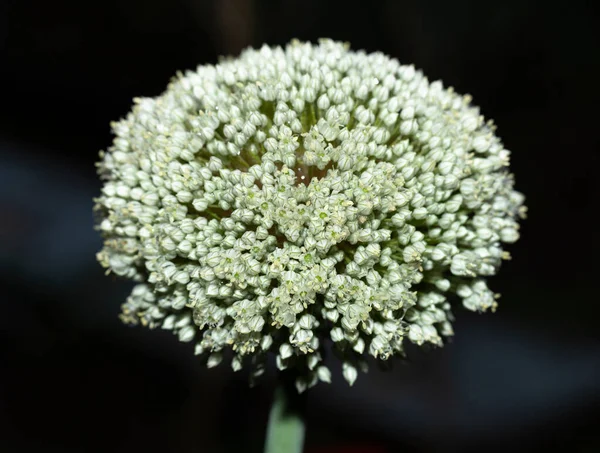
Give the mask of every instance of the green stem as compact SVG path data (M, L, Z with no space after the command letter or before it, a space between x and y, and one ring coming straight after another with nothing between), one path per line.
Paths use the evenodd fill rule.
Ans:
M280 385L276 389L270 413L266 436L266 440L264 453L301 453L303 449L305 430L305 423L304 419L305 409L305 398L306 394L298 394L294 384L293 376L283 375Z

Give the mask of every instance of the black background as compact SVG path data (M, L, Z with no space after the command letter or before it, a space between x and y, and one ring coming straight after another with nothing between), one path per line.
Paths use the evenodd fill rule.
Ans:
M260 452L275 373L271 372L256 389L248 389L244 373L233 374L224 366L206 372L190 349L167 333L123 326L116 317L131 285L105 276L93 257L102 244L93 228L92 199L101 189L94 170L98 151L110 144L109 122L127 114L134 96L158 96L176 71L216 62L219 55L234 55L249 45L283 45L293 37L314 41L322 36L350 42L354 49L378 50L422 69L428 77L472 95L486 117L494 119L505 145L512 151L512 168L529 207L520 242L509 248L513 257L491 283L502 296L497 314L476 315L457 308L456 338L445 348L427 352L411 351L409 363L397 363L388 374L374 368L350 390L336 370L332 386L321 385L309 395L307 452L537 451L551 446L577 452L600 452L596 418L600 415L599 260L598 222L599 178L599 36L592 2L381 1L137 0L78 1L14 0L0 3L0 193L0 450L47 452L146 451L155 452Z

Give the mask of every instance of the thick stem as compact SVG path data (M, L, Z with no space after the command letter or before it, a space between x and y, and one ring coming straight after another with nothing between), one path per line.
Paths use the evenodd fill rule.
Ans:
M305 430L305 421L306 393L300 394L296 390L293 377L284 372L280 384L276 389L270 413L266 436L265 448L264 453L301 453L303 449Z

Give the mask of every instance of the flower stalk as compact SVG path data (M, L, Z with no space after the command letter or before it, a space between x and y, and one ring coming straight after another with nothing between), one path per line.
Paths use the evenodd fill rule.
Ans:
M296 389L294 384L294 380L289 378L288 374L283 371L279 386L276 388L269 416L264 453L301 453L303 450L305 431L306 393L299 394Z

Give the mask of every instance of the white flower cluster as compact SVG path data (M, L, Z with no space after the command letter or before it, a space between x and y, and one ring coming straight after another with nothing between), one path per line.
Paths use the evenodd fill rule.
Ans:
M368 354L382 361L403 351L403 342L442 344L442 338L452 334L450 300L457 296L469 310L482 311L496 306L495 295L487 288L485 277L495 274L503 258L509 257L500 244L518 240L518 216L523 213L523 195L513 190L513 179L508 170L509 154L467 96L459 96L439 82L430 83L420 72L384 55L350 51L344 44L322 39L318 46L294 41L284 49L267 47L243 52L240 57L178 75L160 97L135 99L135 106L126 118L112 125L116 137L109 151L100 155L99 174L106 180L96 207L105 245L97 257L113 273L139 282L123 307L123 321L172 330L183 342L196 342L196 353L205 355L211 368L227 357L236 371L247 361L255 377L262 373L267 352L275 352L279 369L296 368L299 392L331 377L330 370L322 363L325 352L332 351L341 359L344 378L352 385Z

